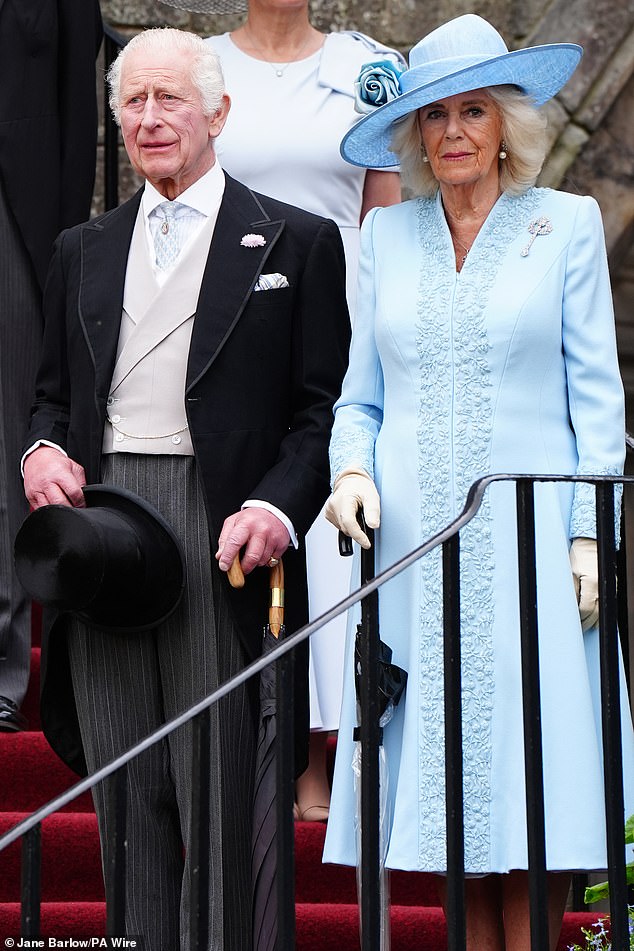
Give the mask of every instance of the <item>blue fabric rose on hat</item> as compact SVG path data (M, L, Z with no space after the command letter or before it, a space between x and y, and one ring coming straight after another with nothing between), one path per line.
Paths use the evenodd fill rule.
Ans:
M363 115L373 112L375 108L379 107L397 98L401 94L400 81L401 69L389 60L380 61L364 64L355 85L355 110Z

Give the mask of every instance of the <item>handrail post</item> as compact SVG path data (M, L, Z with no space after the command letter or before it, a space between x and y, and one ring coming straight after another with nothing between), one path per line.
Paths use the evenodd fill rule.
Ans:
M363 676L360 701L361 785L361 943L362 951L380 951L381 941L380 859L380 795L379 748L381 740L381 729L379 724L378 675L379 653L379 612L378 591L374 590L363 598L361 605L360 663ZM361 565L362 583L374 577L374 532L365 528L372 547L361 551Z
M106 935L111 938L126 935L125 917L126 907L127 864L127 786L128 772L126 764L105 780L106 792L110 806L110 814L114 816L113 844L109 861L109 873L106 877L107 886L106 905Z
M447 856L447 919L448 951L466 951L466 909L465 902L463 766L461 670L459 538L457 534L443 544L444 662L445 734L446 828Z
M617 613L614 487L612 483L596 483L596 507L599 586L599 630L605 799L611 938L613 951L630 951L624 835L625 811L623 787Z
M518 558L524 742L526 789L531 951L542 951L549 946L545 835L542 744L538 634L535 535L534 488L533 480L519 478L516 484L518 542Z
M21 903L21 934L25 937L40 937L41 882L41 825L39 824L24 834L22 845Z
M190 840L189 846L191 854L190 911L190 951L207 951L209 935L209 855L210 791L210 747L211 743L210 708L206 708L195 719L192 725L193 732L192 743L192 790Z

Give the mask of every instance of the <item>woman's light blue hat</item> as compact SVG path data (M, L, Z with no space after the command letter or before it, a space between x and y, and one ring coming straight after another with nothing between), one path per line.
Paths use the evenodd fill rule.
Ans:
M484 19L474 14L466 14L444 24L420 40L410 51L409 68L400 75L400 92L391 100L363 117L346 135L341 144L341 154L350 164L376 168L394 166L398 159L390 149L395 122L420 107L456 94L496 85L509 84L519 87L539 106L555 95L566 83L579 63L583 52L581 46L565 43L551 44L509 51L501 35Z

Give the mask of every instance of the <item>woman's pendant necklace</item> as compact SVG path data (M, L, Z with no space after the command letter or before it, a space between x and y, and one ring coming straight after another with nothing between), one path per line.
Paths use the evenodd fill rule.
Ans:
M279 78L283 77L285 71L288 67L292 61L287 62L286 64L273 63L267 61L268 63L274 71L275 75Z
M460 260L458 270L461 270L464 265L468 255L470 248L468 248L461 242L452 234L452 240L454 244L454 248L456 252L460 249L463 253ZM458 248L455 248L457 244Z
M298 60L312 38L312 33L308 35L304 42L294 55L291 60L285 63L279 63L270 61L262 49L253 42L253 38L249 28L248 35L251 41L251 47L261 55L263 60L273 71L277 78L282 78L286 70L292 62L296 62Z

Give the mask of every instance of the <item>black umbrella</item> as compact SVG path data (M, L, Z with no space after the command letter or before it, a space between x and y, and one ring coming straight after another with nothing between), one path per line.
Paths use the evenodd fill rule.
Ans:
M277 861L276 760L277 745L276 740L277 727L276 665L271 663L260 673L260 721L256 757L253 809L252 868L253 902L253 951L274 951L278 934ZM269 620L264 629L262 653L269 653L285 635L284 618L284 578L283 565L281 561L270 569L270 591Z

